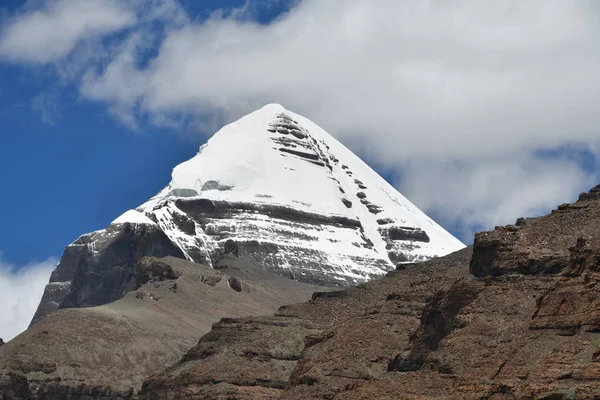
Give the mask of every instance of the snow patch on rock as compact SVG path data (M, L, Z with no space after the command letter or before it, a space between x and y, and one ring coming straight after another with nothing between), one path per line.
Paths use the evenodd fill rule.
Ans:
M126 223L141 224L156 225L156 223L146 216L140 212L135 210L129 210L124 213L112 222L111 224L121 224Z

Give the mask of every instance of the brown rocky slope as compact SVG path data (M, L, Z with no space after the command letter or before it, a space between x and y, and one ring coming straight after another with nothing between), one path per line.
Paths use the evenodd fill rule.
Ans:
M580 196L576 203L562 205L549 215L535 219L519 219L516 224L476 235L474 246L445 257L417 265L407 265L379 280L340 292L316 293L310 302L281 308L275 316L220 320L178 363L146 380L139 396L143 399L547 399L600 399L600 206L599 186Z
M218 269L172 257L160 258L142 258L136 265L133 273L134 289L115 302L96 307L61 309L42 319L19 336L0 347L0 392L2 400L15 399L61 399L131 399L140 387L144 378L178 360L197 342L197 338L210 331L212 324L224 316L266 315L276 311L278 307L291 301L306 301L318 287L294 281L263 270L259 266L226 254L217 264Z

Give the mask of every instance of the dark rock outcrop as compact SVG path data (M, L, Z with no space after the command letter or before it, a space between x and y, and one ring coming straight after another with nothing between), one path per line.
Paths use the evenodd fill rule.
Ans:
M168 280L173 280L178 279L179 275L170 264L155 257L145 257L135 264L135 289L139 288L145 284L151 282L158 282Z
M225 242L224 249L224 253L227 254L231 254L237 257L239 256L239 248L236 242L230 239Z
M571 256L569 266L563 273L561 279L557 281L554 287L538 299L535 311L531 320L530 329L541 330L552 330L565 335L572 335L582 332L589 332L600 333L600 237L592 241L580 238L571 249Z
M236 213L245 212L253 212L263 214L268 216L274 218L311 225L334 224L342 227L355 228L361 228L360 220L336 215L330 216L303 211L286 205L276 205L245 202L233 202L221 200L191 199L181 199L176 202L176 206L200 224L206 223L205 218L213 217L226 218Z
M379 232L381 233L383 238L389 241L408 241L423 242L428 243L430 240L426 232L418 228L414 228L398 226L392 226L384 228L379 228Z
M422 314L420 326L410 337L410 346L407 351L397 355L388 366L388 371L415 371L421 368L426 361L428 355L438 349L440 342L458 326L457 317L459 311L474 301L481 289L476 283L465 281L459 281L446 291L436 293L428 303Z
M230 277L228 281L228 283L231 289L235 290L237 292L242 292L243 288L243 284L242 281L235 277Z
M26 377L15 374L8 374L10 375L0 376L0 392L2 395L2 400L51 400L55 399L66 400L79 400L83 399L98 400L130 400L134 398L134 393L131 389L124 392L120 391L115 391L106 387L90 386L83 383L75 387L61 385L60 380L50 380L42 382L36 382L33 389L31 384Z
M490 276L496 276L515 273L522 274L556 274L564 270L569 264L570 256L569 249L576 244L578 238L592 237L598 234L598 221L600 217L600 211L598 207L600 186L580 196L576 203L562 205L550 214L539 218L524 220L519 220L517 224L503 227L498 227L493 231L479 233L475 235L473 258L471 264L471 271L476 277Z
M111 225L105 230L83 236L67 247L46 288L39 307L33 319L32 324L61 308L87 307L104 304L120 299L127 291L135 290L135 266L138 261L147 256L161 257L172 256L185 259L183 252L155 225L126 223Z

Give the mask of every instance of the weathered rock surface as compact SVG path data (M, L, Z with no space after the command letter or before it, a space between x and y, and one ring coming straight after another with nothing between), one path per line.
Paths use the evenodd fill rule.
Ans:
M455 281L468 274L470 248L444 258L407 266L399 271L390 272L386 278L343 291L314 293L313 300L307 303L282 307L275 316L223 320L176 364L165 372L150 377L145 383L140 397L144 399L175 399L184 398L207 399L334 398L331 396L344 396L370 381L384 378L388 375L387 368L399 349L407 345L410 334L417 329L420 317L429 297L435 293L449 287Z
M108 310L134 297L158 305L183 291L186 274L173 266L172 271L155 260L136 268L148 283L109 306L61 311L44 319L24 334L0 348L0 386L13 398L46 398L56 392L56 398L140 399L145 400L182 399L349 399L527 399L535 400L600 399L600 186L581 196L575 204L563 205L549 215L479 234L474 247L419 264L403 264L384 278L341 291L315 292L309 302L280 307L275 315L220 319L192 348L190 336L179 351L181 357L155 358L151 367L139 361L149 356L131 353L133 346L115 323L106 318ZM74 318L89 332L107 330L112 342L101 342L93 351L119 345L119 356L102 353L102 360L115 368L101 371L114 385L108 385L89 367L76 370L72 365L83 364L72 343L83 343L67 332L57 341L46 341L54 320L56 333ZM257 291L235 255L241 249L229 243L228 255L196 279L203 287L225 289L233 296L247 296ZM158 331L142 349L167 347L179 342L172 337L178 325L172 323L166 331ZM148 373L139 393L130 390L141 383L122 385L122 373L142 365ZM191 321L202 306L195 304L185 312L185 322ZM132 325L140 309L119 320ZM38 356L48 349L66 348L45 358ZM85 320L85 312L96 310L97 315ZM76 317L59 320L69 312L78 313ZM143 320L159 321L163 321L153 314ZM167 285L158 293L156 285ZM178 276L175 281L160 278Z
M139 396L143 399L467 399L600 399L600 186L581 196L576 203L561 206L549 215L534 219L520 219L517 224L477 234L472 256L469 249L417 265L406 264L383 279L343 291L315 294L310 302L282 308L272 317L223 320L178 363L146 380Z
M185 259L183 252L155 225L129 223L111 224L107 229L84 235L66 248L46 287L38 309L32 320L32 325L59 309L95 306L109 303L123 297L127 292L135 289L135 264L141 259L148 256L159 257L172 256Z
M160 258L142 258L132 269L132 290L115 302L96 307L61 309L42 319L23 333L0 348L0 393L7 399L129 399L140 389L143 379L177 361L223 316L238 317L270 314L283 304L308 300L316 287L298 282L264 271L260 267L230 255L221 259L216 269L172 257ZM237 291L228 282L233 276L243 290Z
M140 287L149 282L158 282L168 280L174 280L180 277L179 275L170 263L161 260L154 257L145 257L135 264L135 289Z
M479 233L475 235L474 253L471 265L471 271L474 276L500 275L513 273L526 274L553 274L561 272L569 263L570 256L569 249L574 246L579 238L590 238L598 235L598 221L600 217L600 210L597 205L600 200L600 186L596 186L588 193L583 193L577 202L570 204L562 204L550 214L544 217L527 220L521 218L516 224L503 227L498 227L493 231Z

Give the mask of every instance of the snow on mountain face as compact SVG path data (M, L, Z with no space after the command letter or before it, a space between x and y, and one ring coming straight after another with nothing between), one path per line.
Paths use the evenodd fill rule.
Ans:
M135 210L129 210L114 220L111 224L122 224L127 223L140 224L144 224L155 225L155 222L151 220L146 216L140 212Z
M131 222L140 222L144 215L156 223L189 259L208 263L224 251L234 250L240 255L260 262L264 267L297 279L318 283L348 285L380 276L394 267L395 263L420 261L462 249L464 245L418 209L362 161L329 134L306 118L288 111L279 105L269 105L221 129L203 146L195 157L177 166L173 171L171 183L157 195L137 209L140 214L128 211Z
M419 210L349 150L314 123L277 105L269 105L218 131L202 148L197 155L174 169L171 183L157 195L136 209L127 211L104 229L84 235L67 247L46 288L32 324L62 308L96 306L117 300L134 286L136 264L144 257L173 256L223 268L224 254L231 253L250 263L289 277L311 283L346 286L384 275L399 262L413 262L444 255L465 246Z

